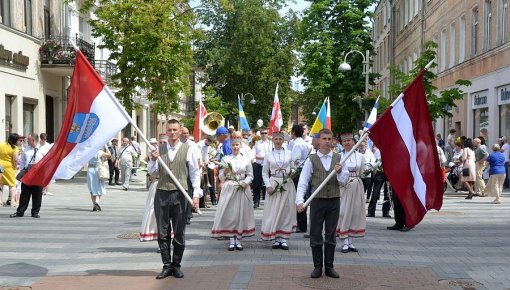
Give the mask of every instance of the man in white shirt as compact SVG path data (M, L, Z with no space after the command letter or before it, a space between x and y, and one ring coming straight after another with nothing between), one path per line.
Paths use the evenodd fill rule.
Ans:
M363 175L362 180L364 188L364 192L366 193L366 202L368 203L370 200L372 185L373 185L372 176L373 176L371 171L375 168L376 164L376 159L374 155L370 149L368 148L366 140L362 142L361 142L358 148L358 151L362 154L365 159L365 165L363 169L363 171L368 173Z
M118 164L117 167L120 167L121 182L124 190L127 191L129 187L133 164L133 156L137 156L137 152L130 142L129 138L125 137L122 140L122 146L119 152L119 158L117 161Z
M304 129L301 124L297 124L292 127L291 133L295 138L293 144L291 153L292 155L292 159L295 160L295 164L298 171L301 171L305 162L310 154L312 148L310 144L306 143L303 139ZM297 222L296 233L306 233L308 228L307 224L308 224L306 208L305 211L297 214ZM293 180L295 186L297 187L299 179L299 173ZM310 191L308 190L304 197L305 202L308 197L309 197Z
M263 127L260 131L261 136L261 140L256 142L253 148L253 153L252 153L255 157L255 161L253 164L253 171L254 177L252 185L253 185L253 198L254 208L258 208L260 204L260 198L265 199L265 188L262 177L262 169L265 156L271 149L271 144L268 138L268 132L267 128Z
M503 188L509 188L510 186L509 180L510 158L510 144L508 144L506 136L500 136L499 140L501 144L501 151L504 155L505 159L505 169L506 175L505 180L503 186Z
M199 147L195 142L190 139L190 135L189 130L187 127L181 126L181 133L179 138L181 142L189 145L193 155L193 158L197 159L199 166L202 167L202 156L201 151ZM190 221L193 216L191 206L188 204L186 204L187 219L186 224L190 224ZM191 183L190 179L188 177L188 193L191 198L193 195Z
M32 197L32 203L31 216L34 218L40 218L39 213L41 206L42 199L43 187L37 186L31 186L21 183L21 192L19 205L15 213L10 215L10 218L23 217L26 210L30 201L30 197ZM28 169L41 160L44 156L43 152L40 152L39 147L39 136L36 134L28 134L27 141L28 145L22 153L20 159L20 169Z
M42 133L38 136L40 137L39 145L40 143L39 149L41 153L44 157L47 154L54 144L47 142L47 135L46 133ZM52 196L53 194L49 192L49 183L47 186L43 188L43 195L45 195ZM54 180L50 181L53 182L54 182Z
M135 168L139 166L139 160L141 153L141 149L139 144L136 140L136 138L137 137L133 136L131 138L131 143L137 154L137 156L134 156L133 165L134 168L132 168L132 175L136 176L137 169Z
M181 261L183 256L185 245L185 232L187 215L186 210L187 201L182 192L178 188L177 181L186 191L188 187L187 178L189 175L193 191L193 208L199 208L199 198L203 195L200 185L200 173L198 161L194 156L188 144L184 144L178 139L181 132L181 125L178 120L172 119L167 122L167 127L168 143L161 144L158 150L151 151L151 159L148 163L148 169L150 174L156 174L160 177L156 191L154 202L154 207L158 231L158 243L161 250L161 254L163 265L163 269L156 279L162 279L172 275L176 278L182 278L184 275L181 270ZM157 160L159 155L174 174L175 182L165 170L159 168ZM170 234L173 230L175 236L172 241ZM171 244L173 247L173 254L171 257Z
M337 179L331 178L317 195L310 203L310 246L312 250L314 269L310 276L313 278L320 278L324 264L326 277L339 278L338 274L333 268L336 243L336 228L339 220L340 202L340 191L339 182L345 184L349 178L349 174L348 170L342 170L340 155L332 151L330 147L332 140L332 132L328 129L323 129L319 131L319 149L317 154L312 154L305 162L300 175L297 191L296 203L298 212L304 212L304 197L311 182L314 191L334 169L337 173Z

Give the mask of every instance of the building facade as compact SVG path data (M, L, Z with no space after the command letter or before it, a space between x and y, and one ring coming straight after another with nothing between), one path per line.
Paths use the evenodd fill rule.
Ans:
M434 82L439 91L453 87L457 79L465 79L472 82L472 86L460 88L466 93L464 99L456 102L457 106L451 112L454 116L434 121L436 132L445 136L451 128L456 128L458 136L477 137L482 129L488 132L488 142L493 145L501 135L510 136L510 116L507 112L510 108L510 81L507 77L510 73L509 17L508 0L449 0L445 1L433 0L383 0L378 5L391 4L391 20L390 38L394 39L390 51L389 63L394 65L406 73L413 68L414 62L423 50L423 46L426 41L435 41L438 45L435 73L439 76ZM382 17L383 9L377 9L375 19ZM381 37L385 32L374 33L374 41ZM384 69L375 66L376 73Z

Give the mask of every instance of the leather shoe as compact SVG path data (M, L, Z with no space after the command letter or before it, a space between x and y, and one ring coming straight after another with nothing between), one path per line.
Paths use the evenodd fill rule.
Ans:
M310 238L310 235L308 234L306 234L302 237L306 238Z
M333 269L335 268L325 268L325 275L332 278L338 278L340 277L338 273Z
M383 214L383 217L386 218L391 218L393 217L389 214Z
M396 225L392 226L386 228L389 230L400 230L404 227L400 227Z
M411 229L405 226L401 228L400 231L403 232L407 232Z
M23 217L23 214L20 214L16 212L16 213L10 215L10 218Z
M228 250L229 251L234 251L235 249L235 245L231 244L230 243Z
M375 214L367 214L366 217L375 217Z
M115 185L113 182L109 182L108 185L112 186Z
M122 185L122 183L120 182L115 182L115 185Z
M314 268L314 269L310 275L311 278L318 278L322 276L322 268Z
M348 253L349 252L349 248L342 248L341 251L343 253Z
M183 272L180 269L180 267L177 267L173 269L173 271L172 275L176 278L183 278L184 276Z
M31 217L36 218L40 218L40 215L38 214L32 214Z
M172 275L173 271L174 270L170 267L163 267L162 271L157 275L156 279L162 279Z
M348 249L350 252L358 252L358 249L354 247L349 246Z

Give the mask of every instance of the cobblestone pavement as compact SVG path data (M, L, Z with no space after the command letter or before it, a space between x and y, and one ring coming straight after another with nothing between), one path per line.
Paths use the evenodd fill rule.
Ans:
M185 254L183 262L184 279L169 278L162 280L153 279L162 266L155 241L142 243L135 238L138 233L147 194L144 179L140 176L134 178L130 191L123 191L120 186L108 186L108 193L101 203L103 212L93 212L84 177L55 183L49 189L55 196L44 196L40 219L31 218L29 214L22 218L8 218L14 209L7 207L0 208L0 289L152 289L397 289L510 289L510 243L510 195L506 191L499 206L491 203L490 197L476 197L472 200L464 200L465 194L450 193L445 196L441 212L430 212L416 228L406 233L385 230L394 220L382 218L379 206L376 218L367 218L367 237L355 241L360 252L344 254L337 250L335 265L342 279L308 279L313 266L308 241L302 234L294 234L289 244L290 251L272 250L270 243L262 241L256 236L244 240L245 251L227 252L227 241L211 239L209 235L215 212L215 207L204 209L202 216L195 215L187 229ZM256 212L257 229L263 212L259 208Z

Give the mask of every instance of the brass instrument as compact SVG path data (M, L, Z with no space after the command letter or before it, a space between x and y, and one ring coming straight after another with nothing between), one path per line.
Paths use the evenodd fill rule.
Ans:
M225 121L224 117L220 114L216 112L212 112L207 114L201 119L202 129L202 130L206 135L210 135L212 136L216 134L216 130L220 127L225 125Z

